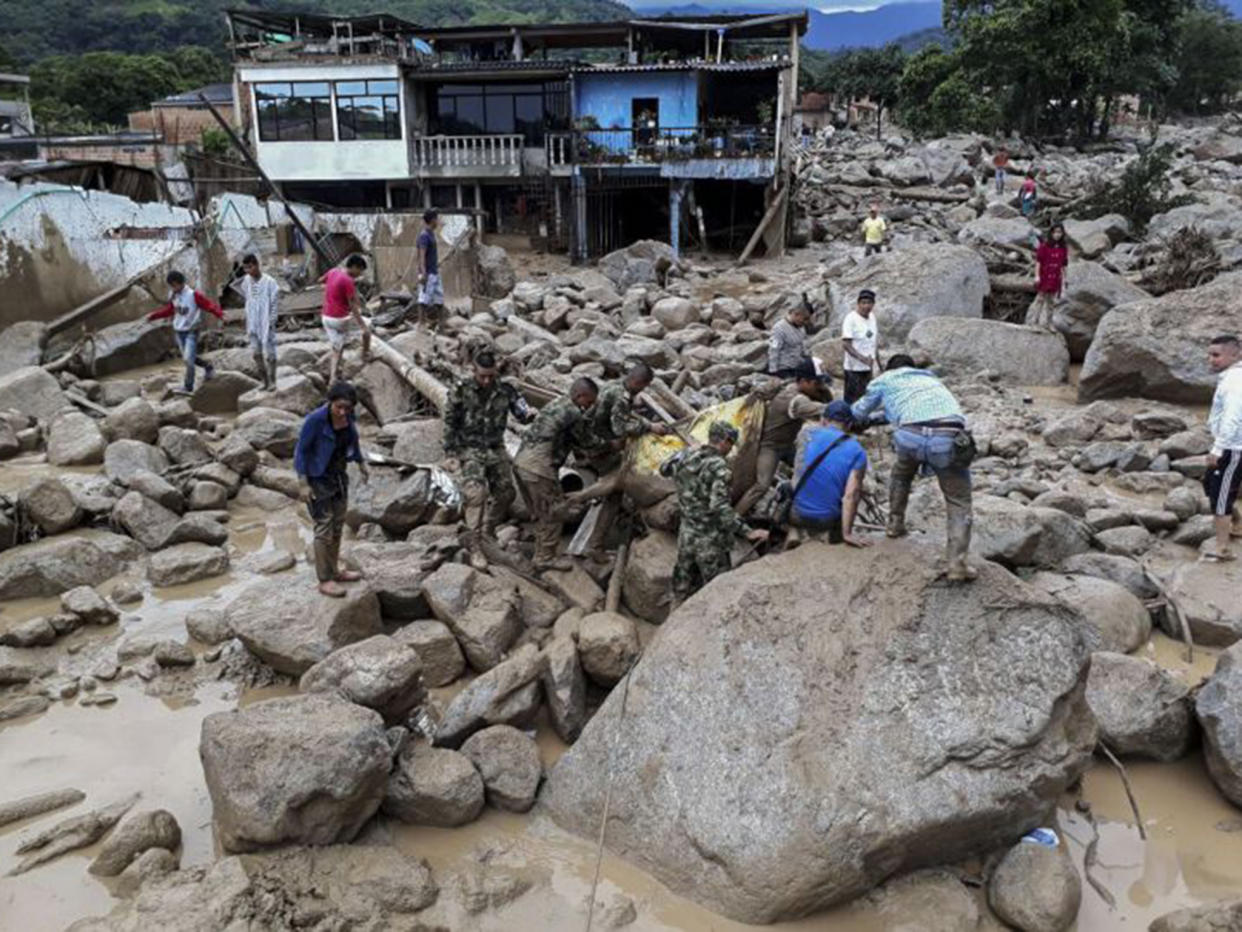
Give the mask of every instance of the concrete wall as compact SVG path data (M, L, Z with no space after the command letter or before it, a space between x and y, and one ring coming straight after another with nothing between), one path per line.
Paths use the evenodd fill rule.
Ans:
M681 72L649 72L645 73L619 72L594 74L580 73L574 76L574 118L594 116L602 130L617 127L630 130L633 122L632 103L634 98L659 98L659 123L662 128L693 127L698 124L697 74L691 71Z

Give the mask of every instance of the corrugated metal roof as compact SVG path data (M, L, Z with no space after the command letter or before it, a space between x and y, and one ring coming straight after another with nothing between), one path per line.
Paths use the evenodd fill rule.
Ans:
M722 62L718 63L702 61L696 62L662 63L641 65L577 65L569 70L579 73L608 73L678 71L756 72L782 69L791 64L787 61Z

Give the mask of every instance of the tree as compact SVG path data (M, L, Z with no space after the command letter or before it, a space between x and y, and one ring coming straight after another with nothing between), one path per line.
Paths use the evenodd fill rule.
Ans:
M1223 7L1209 0L1185 13L1179 24L1179 43L1174 63L1178 77L1168 97L1168 104L1177 111L1197 114L1223 111L1242 88L1242 24Z
M899 99L899 87L906 59L899 45L894 43L882 48L862 48L845 51L831 57L820 71L815 88L848 100L867 99L877 106L877 138L882 134L882 111L895 107Z

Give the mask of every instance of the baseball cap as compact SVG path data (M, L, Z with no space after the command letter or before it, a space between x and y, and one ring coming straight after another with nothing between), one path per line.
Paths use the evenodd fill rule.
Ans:
M853 418L851 405L843 400L838 399L827 404L823 409L822 418L826 420L830 420L846 424L853 424Z
M870 289L863 289L859 292L858 299L859 301L866 300L875 301L875 292Z
M794 378L800 380L822 380L822 374L813 359L804 359L794 367Z

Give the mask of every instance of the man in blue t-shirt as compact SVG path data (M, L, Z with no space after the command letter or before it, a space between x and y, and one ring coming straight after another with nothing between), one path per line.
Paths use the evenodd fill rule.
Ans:
M867 456L860 443L847 433L852 424L850 405L838 399L825 406L819 426L805 428L798 437L794 477L796 492L792 503L791 524L813 535L826 534L829 542L859 547L868 546L870 542L853 536L853 529L867 464ZM802 475L809 470L805 482Z
M429 209L424 212L425 228L419 233L416 243L418 257L419 283L418 302L420 306L420 322L428 319L433 327L441 320L444 301L444 292L438 266L438 244L436 234L439 223L437 210Z

